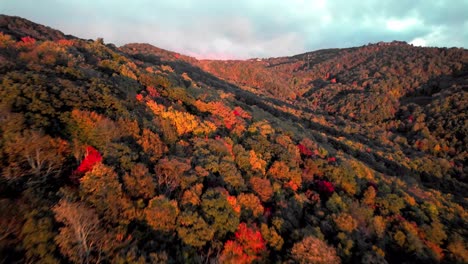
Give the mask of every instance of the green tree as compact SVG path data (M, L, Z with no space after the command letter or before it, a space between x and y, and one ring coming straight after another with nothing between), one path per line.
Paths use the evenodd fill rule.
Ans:
M215 233L215 237L220 240L224 238L227 233L235 231L239 223L239 217L232 207L229 203L226 196L218 190L212 189L208 189L202 196L201 206L204 217Z
M182 211L177 220L177 231L178 235L183 242L188 245L198 248L200 248L206 244L213 239L215 230L196 212Z
M57 249L57 245L54 240L55 236L53 218L49 215L50 213L42 209L36 209L27 214L26 219L21 232L22 241L22 245L25 251L26 259L28 263L44 263L51 264L60 263L60 262L55 255Z

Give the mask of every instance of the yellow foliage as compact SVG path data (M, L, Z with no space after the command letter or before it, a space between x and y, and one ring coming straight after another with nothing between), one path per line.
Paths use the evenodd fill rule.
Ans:
M337 216L335 215L333 216L333 220L339 230L350 233L357 228L357 222L350 214L344 213L342 213Z
M238 203L240 204L243 210L250 210L252 213L254 217L258 217L262 215L263 215L264 209L259 199L256 195L252 194L249 194L241 193L237 198Z
M11 37L10 35L4 34L1 31L0 33L0 48L3 48L12 47L12 46L15 42Z
M260 172L263 176L265 174L266 162L267 161L265 161L259 157L257 155L254 150L250 150L249 155L250 153L250 162L252 170Z
M209 134L215 131L217 128L212 122L206 121L200 121L198 117L186 112L182 112L174 109L170 107L166 109L166 106L160 105L153 101L148 101L146 104L154 113L164 119L170 120L171 124L175 127L178 135L180 136L189 133L193 133L198 135L205 134Z

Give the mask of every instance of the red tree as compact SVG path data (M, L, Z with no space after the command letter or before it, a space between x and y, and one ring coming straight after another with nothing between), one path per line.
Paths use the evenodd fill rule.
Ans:
M77 176L85 174L87 172L92 170L95 164L102 161L102 157L100 153L93 147L91 146L87 146L85 156L83 160L77 169L75 170L74 175Z
M234 241L230 240L225 243L223 251L221 257L222 262L231 263L251 263L255 260L258 259L261 253L266 250L266 246L265 241L259 231L247 227L246 223L240 223L237 230L235 234L236 240Z
M305 156L312 156L313 154L313 152L308 148L304 145L300 144L298 144L298 147L301 154Z
M322 194L329 195L333 193L335 189L333 184L330 182L325 180L321 180L317 182L318 191Z

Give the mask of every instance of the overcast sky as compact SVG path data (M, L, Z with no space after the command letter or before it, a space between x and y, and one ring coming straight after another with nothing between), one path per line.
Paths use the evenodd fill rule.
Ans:
M162 48L201 58L221 59L234 58L273 57L291 55L324 48L359 46L371 42L401 40L418 45L427 46L468 47L468 0L259 0L237 0L233 1L221 0L0 0L0 13L19 16L82 38L92 38L103 37L105 42L120 45L133 42L146 42Z

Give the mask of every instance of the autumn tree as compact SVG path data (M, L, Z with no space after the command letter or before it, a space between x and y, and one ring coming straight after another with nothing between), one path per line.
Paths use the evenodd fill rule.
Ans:
M270 199L273 195L273 189L270 180L268 179L257 177L253 177L250 179L250 183L251 187L254 191L260 198L263 202L266 202L270 200Z
M148 206L144 211L146 220L151 227L156 230L166 232L170 232L176 229L176 219L179 213L177 201L173 200L168 200L165 196L160 195L150 200Z
M93 210L78 202L69 202L65 200L61 200L53 209L57 221L61 222L65 225L60 228L59 234L56 238L57 243L59 246L61 253L74 263L98 263L101 258L103 244L105 243L105 234L100 224L98 216Z
M143 129L143 131L141 137L137 140L138 144L140 144L143 149L144 153L148 155L151 162L155 162L160 158L161 158L164 153L167 152L168 148L160 138L159 135L147 129Z
M3 169L3 176L8 179L16 179L25 176L31 176L30 183L40 183L45 181L52 176L58 176L62 171L65 161L69 154L69 149L66 141L59 139L55 139L47 135L43 135L42 133L28 130L23 132L22 135L17 135L5 143L4 149L8 156L8 166Z
M198 248L200 248L213 239L215 230L196 212L182 211L177 220L177 233L179 237L185 244Z
M54 230L54 223L49 211L42 208L33 210L26 215L26 220L21 231L22 245L25 252L27 263L33 263L38 262L51 264L60 263L58 258L54 255L57 249L57 245L54 240L56 233Z
M153 177L149 172L148 168L142 163L139 163L132 167L130 173L126 173L123 178L124 187L132 197L148 199L155 195L156 186Z
M225 194L223 194L220 190L212 189L208 189L202 196L201 206L203 215L207 222L215 232L215 237L219 239L223 239L226 234L230 232L234 232L239 222L239 217L232 207L229 203Z
M85 151L84 157L77 169L73 172L72 178L77 179L89 171L91 171L96 164L102 161L102 157L100 153L93 147L91 146L87 146L86 149L86 153Z
M71 113L71 117L69 123L68 129L73 138L77 139L83 144L95 146L100 149L107 149L112 140L120 136L121 133L115 122L108 118L95 112L83 111L75 109Z
M262 222L261 227L261 233L263 237L267 243L269 247L279 252L282 248L284 243L284 240L281 236L277 231L275 227L268 227L268 225Z
M80 180L80 193L83 200L89 202L95 207L97 212L102 215L108 220L113 221L127 221L135 216L134 213L134 209L128 198L124 195L121 184L119 181L117 173L111 168L101 163L96 164L92 170L86 173Z
M266 249L266 245L261 233L257 229L248 227L246 223L240 223L235 234L235 240L229 240L225 243L223 251L220 257L221 262L226 263L251 263L256 260L259 260L262 254Z
M331 263L341 263L340 258L338 257L334 248L328 245L323 241L317 238L309 236L298 242L293 245L291 252L293 259L299 263L306 263L317 264L322 263L326 264Z
M237 198L238 202L240 205L245 219L250 219L252 215L255 219L263 215L264 211L264 209L261 203L259 198L255 195L250 193L241 193Z
M156 176L157 180L157 184L159 191L168 194L172 193L175 190L180 186L181 180L184 174L188 172L192 168L188 160L177 158L163 158L165 159L160 159L155 167Z

